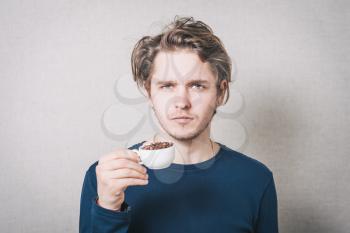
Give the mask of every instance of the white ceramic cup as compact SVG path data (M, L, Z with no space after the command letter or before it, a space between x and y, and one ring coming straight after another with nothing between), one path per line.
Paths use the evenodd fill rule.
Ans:
M140 146L139 150L135 149L131 150L138 154L141 160L142 161L138 163L144 165L151 169L163 169L169 167L174 160L175 158L175 147L173 144L172 146L165 148L153 150L148 150L142 149L141 150L142 146Z

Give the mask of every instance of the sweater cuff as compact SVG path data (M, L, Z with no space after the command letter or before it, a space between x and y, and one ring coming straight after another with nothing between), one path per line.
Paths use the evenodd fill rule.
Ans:
M102 207L97 204L97 201L98 197L96 197L92 199L93 204L92 207L92 211L93 215L100 215L106 217L118 218L121 219L130 220L131 210L131 208L125 201L122 203L120 211L110 210Z

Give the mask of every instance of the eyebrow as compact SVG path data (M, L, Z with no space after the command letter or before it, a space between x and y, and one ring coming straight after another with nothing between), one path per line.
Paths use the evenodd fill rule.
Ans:
M193 83L209 84L209 81L205 80L191 80L188 82L192 84Z
M157 85L170 84L171 82L172 84L177 83L172 80L159 80L154 83Z
M177 82L173 80L159 80L154 84L158 85L169 84L176 84ZM196 80L189 80L188 83L190 84L197 83L204 84L208 84L210 83L206 80L203 80L200 79Z

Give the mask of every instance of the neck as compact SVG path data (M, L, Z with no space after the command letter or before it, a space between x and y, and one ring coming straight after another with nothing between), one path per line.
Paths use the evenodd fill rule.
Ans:
M175 147L175 159L172 163L181 164L193 164L203 162L213 157L219 149L219 145L210 139L210 126L208 126L203 132L196 137L191 139L185 140L179 140L175 138L164 132L156 133L151 141L155 142L158 141L170 141L174 143Z

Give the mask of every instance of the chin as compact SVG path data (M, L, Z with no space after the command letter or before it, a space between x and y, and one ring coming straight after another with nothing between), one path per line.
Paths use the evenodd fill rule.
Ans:
M191 140L197 137L194 135L171 135L170 133L170 136L179 141L182 141Z
M194 124L198 122L192 122L188 124L182 125L171 120L169 121L159 121L163 129L167 134L175 139L180 141L193 139L199 136L203 131L206 127L203 127L202 131L200 125ZM169 127L164 127L167 126Z
M188 129L175 129L173 130L167 130L167 133L172 137L177 140L190 140L195 138L202 132L196 131L198 130Z

